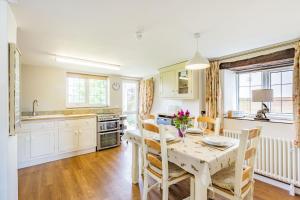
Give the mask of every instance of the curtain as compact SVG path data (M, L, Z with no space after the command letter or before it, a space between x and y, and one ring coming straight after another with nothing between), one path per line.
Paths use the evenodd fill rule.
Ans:
M222 97L220 85L219 61L213 61L211 62L210 63L210 67L206 69L205 77L206 85L205 93L206 99L205 97L206 111L206 115L212 118L220 117L222 119L223 115L222 106Z
M142 119L146 116L150 114L153 102L154 92L154 81L152 77L151 79L143 80L140 83L140 90L139 94L140 98L139 103L140 104L139 109L139 114Z
M295 145L298 147L300 147L300 68L300 42L297 42L296 45L295 49L296 49L295 53L294 62L293 81L293 104L294 122L296 136Z

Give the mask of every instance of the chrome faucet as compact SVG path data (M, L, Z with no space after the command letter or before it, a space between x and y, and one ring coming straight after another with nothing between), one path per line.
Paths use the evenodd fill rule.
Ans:
M38 101L36 98L33 102L33 110L32 115L35 116L36 116L36 106L38 106Z

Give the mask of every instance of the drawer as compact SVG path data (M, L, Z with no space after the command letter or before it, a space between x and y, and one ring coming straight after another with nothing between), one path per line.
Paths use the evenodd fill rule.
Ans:
M78 122L82 125L80 126L96 126L96 118L90 118L86 119L80 119L80 122Z
M23 122L21 125L21 130L38 130L51 129L55 128L55 122Z
M80 124L78 120L74 119L75 120L67 120L59 121L59 128L67 128L76 127L80 126Z
M73 119L65 120L59 122L59 126L60 128L81 127L87 127L94 126L92 127L96 126L96 118L81 118L77 119Z

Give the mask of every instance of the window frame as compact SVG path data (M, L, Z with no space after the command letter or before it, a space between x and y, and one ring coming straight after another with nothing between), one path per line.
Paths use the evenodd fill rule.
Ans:
M95 75L86 74L72 73L67 72L65 80L66 84L66 108L97 108L108 107L109 105L109 81L108 77L105 76ZM77 78L84 79L85 83L85 103L81 104L75 104L69 103L69 83L68 79L70 78ZM89 101L90 94L89 91L89 80L105 80L106 82L106 93L105 104L90 104Z
M261 70L255 71L258 72L262 72L262 88L266 88L270 89L271 87L271 73L291 71L293 72L293 67L291 66L289 67L283 67L271 69ZM271 113L267 113L268 117L272 119L285 120L293 120L293 113L279 113L269 112ZM240 109L239 92L240 91L239 76L240 74L256 72L252 70L248 70L250 71L238 71L236 74L236 86L237 84L236 90L236 94L237 110L241 111ZM245 113L245 115L251 117L255 117L256 113L254 114L249 113ZM266 102L267 106L271 109L271 102ZM281 100L281 108L280 108L282 112L282 98ZM282 89L282 79L280 85L281 87L281 91ZM251 89L251 82L250 80L250 86L249 86ZM251 111L251 104L250 106L250 113ZM282 96L282 91L281 94Z

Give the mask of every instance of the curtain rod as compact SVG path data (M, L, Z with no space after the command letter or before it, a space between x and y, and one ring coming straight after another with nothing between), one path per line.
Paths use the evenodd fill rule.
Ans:
M231 54L225 56L217 57L209 59L209 61L220 61L229 59L241 56L243 56L259 52L270 50L276 48L283 47L291 45L300 40L300 37L297 38L292 40L290 40L283 42L278 43L269 45L262 47L260 47L253 49L240 52Z

